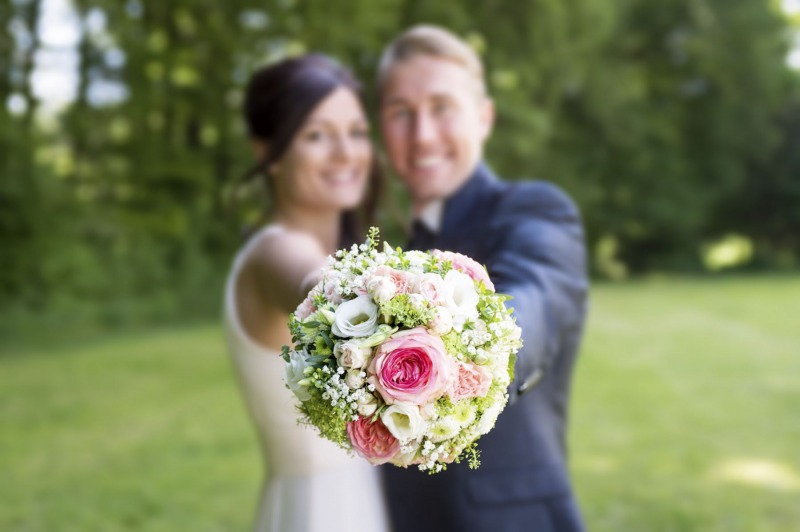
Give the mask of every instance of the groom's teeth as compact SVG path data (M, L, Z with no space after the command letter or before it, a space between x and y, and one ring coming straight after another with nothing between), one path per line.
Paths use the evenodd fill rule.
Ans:
M416 167L421 168L427 168L435 166L441 162L442 158L437 156L433 157L428 157L416 159L414 163Z

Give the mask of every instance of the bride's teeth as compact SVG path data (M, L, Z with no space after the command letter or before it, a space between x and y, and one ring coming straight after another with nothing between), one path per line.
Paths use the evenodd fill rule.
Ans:
M354 172L347 171L349 172L345 172L332 174L328 177L335 183L346 183L352 181L354 178Z

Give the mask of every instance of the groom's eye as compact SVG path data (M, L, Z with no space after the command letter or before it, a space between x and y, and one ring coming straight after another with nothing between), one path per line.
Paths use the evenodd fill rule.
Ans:
M432 110L434 114L441 114L446 112L450 110L452 106L451 106L450 102L441 100L443 101L438 101L433 104Z

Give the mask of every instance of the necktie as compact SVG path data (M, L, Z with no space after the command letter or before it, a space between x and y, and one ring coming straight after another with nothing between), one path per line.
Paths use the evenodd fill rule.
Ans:
M410 239L408 245L408 249L426 251L432 248L436 238L436 234L423 223L419 220L415 220L412 225L412 230Z

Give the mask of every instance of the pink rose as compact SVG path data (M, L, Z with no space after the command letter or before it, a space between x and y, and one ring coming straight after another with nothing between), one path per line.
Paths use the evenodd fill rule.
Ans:
M359 417L357 421L349 422L346 427L349 439L355 451L374 465L387 463L400 453L400 444L378 417L373 423L369 417Z
M447 391L455 374L454 360L447 354L445 346L439 337L429 334L423 326L399 332L377 348L368 368L368 382L372 383L386 403L391 405L395 402L423 405L440 397Z
M444 281L440 275L433 273L424 273L413 278L412 289L414 293L422 295L427 300L436 305L444 305L446 298L446 291Z
M495 291L495 287L489 277L488 273L484 267L469 257L459 253L437 250L432 250L432 254L439 259L451 261L453 268L464 273L476 281L482 281L488 290Z
M382 265L384 266L379 266L373 270L370 281L367 282L368 287L372 279L379 277L387 278L395 288L395 295L400 294L406 294L410 292L410 286L412 275L405 271L397 270L388 266Z
M481 397L487 394L492 382L492 374L484 367L468 363L457 362L457 377L453 382L448 394L454 402L466 398L477 397Z
M318 309L315 306L312 299L308 297L299 305L295 311L295 317L301 321L303 321L307 318L314 312Z

